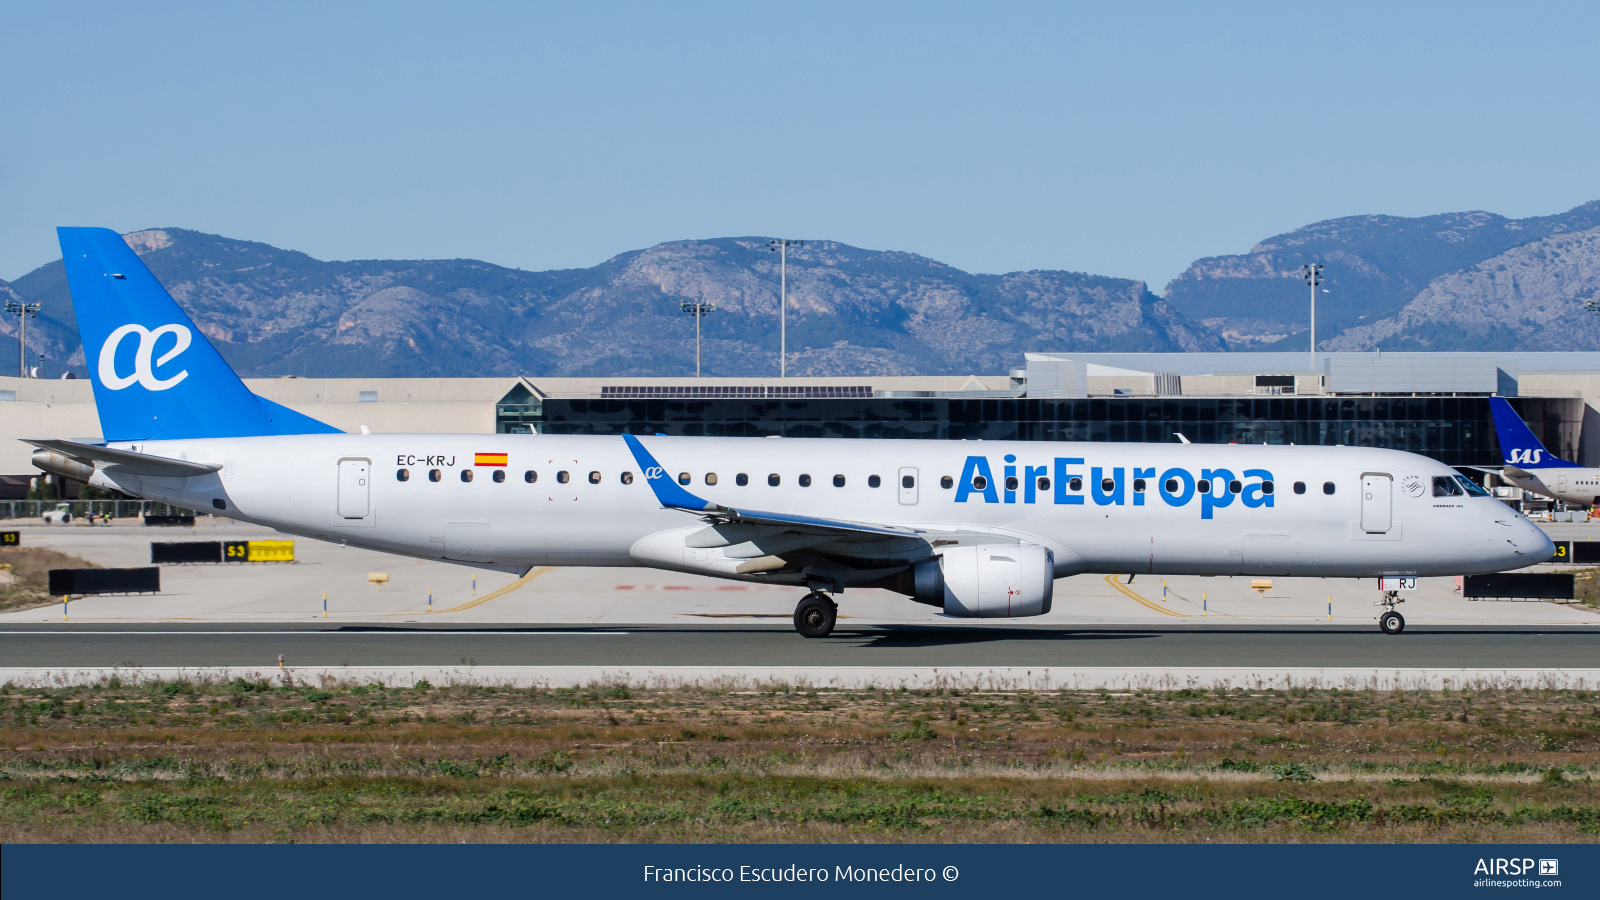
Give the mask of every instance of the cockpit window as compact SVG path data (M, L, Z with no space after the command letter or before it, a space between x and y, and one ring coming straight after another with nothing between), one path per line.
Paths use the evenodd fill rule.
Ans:
M1493 496L1490 492L1476 482L1461 475L1455 475L1456 479L1469 495L1489 497Z
M1463 494L1462 488L1456 483L1455 479L1449 476L1435 476L1432 480L1432 495L1436 497L1459 496Z

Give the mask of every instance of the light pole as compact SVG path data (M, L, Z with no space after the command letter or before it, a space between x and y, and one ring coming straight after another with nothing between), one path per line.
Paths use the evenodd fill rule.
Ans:
M41 307L39 302L30 303L7 300L5 312L19 316L19 377L27 378L25 333L27 318L36 318Z
M716 310L716 305L714 301L697 300L693 301L681 301L680 308L683 312L695 315L696 339L696 378L701 377L701 321L704 316Z
M1318 287L1324 280L1322 273L1324 265L1319 263L1301 265L1302 277L1310 287L1310 368L1314 373L1316 369L1315 354L1316 350L1315 327L1315 304Z
M784 378L786 373L786 251L789 246L803 246L804 240L779 239L769 241L769 249L776 252L780 252L780 379Z

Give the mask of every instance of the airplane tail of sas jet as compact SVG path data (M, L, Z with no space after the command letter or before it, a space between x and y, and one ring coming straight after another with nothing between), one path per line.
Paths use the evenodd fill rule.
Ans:
M253 394L119 234L106 228L60 228L58 235L105 441L117 441L333 433L340 430Z
M1574 468L1575 464L1564 460L1547 450L1506 400L1500 397L1490 397L1489 401L1494 419L1502 456L1505 464L1522 468Z

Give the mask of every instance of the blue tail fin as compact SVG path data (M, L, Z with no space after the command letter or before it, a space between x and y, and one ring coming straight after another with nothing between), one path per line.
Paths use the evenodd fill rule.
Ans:
M1492 396L1489 401L1494 419L1504 464L1528 468L1571 468L1576 466L1549 452L1537 438L1504 398Z
M108 441L334 433L340 430L255 395L249 390L118 233L103 228L57 228L104 437Z

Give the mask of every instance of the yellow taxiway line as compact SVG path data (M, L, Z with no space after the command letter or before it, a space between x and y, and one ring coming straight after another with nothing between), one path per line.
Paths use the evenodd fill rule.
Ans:
M1194 617L1190 615L1176 612L1148 600L1116 580L1118 575L1112 574L1105 577L1106 582L1122 594L1148 608L1166 615L1177 617Z
M482 597L451 608L440 610L434 614L449 613L467 610L488 602L516 590L532 580L558 567L552 566L534 567L520 578L501 588Z

